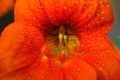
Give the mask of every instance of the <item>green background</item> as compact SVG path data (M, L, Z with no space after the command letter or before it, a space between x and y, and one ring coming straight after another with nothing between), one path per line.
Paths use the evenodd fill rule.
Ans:
M112 4L112 9L113 7L115 21L113 29L111 30L108 36L109 36L109 37L115 44L118 48L120 51L120 0L110 0Z

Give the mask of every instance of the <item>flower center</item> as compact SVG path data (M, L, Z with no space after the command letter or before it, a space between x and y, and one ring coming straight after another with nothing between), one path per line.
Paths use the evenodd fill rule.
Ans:
M65 26L60 26L58 30L57 28L57 31L51 31L54 33L55 32L58 34L54 35L51 34L47 36L46 41L48 43L51 45L51 49L53 54L65 54L67 56L71 56L73 53L73 48L79 45L80 45L79 41L77 37L78 36L76 36L71 32L73 31L69 29L64 27Z

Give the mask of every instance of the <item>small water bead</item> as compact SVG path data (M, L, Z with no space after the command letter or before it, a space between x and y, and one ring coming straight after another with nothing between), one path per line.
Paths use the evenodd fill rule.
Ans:
M67 8L65 5L64 7L65 11Z
M98 24L99 22L97 19L96 23Z
M56 8L54 7L56 6L51 6L52 9Z
M89 27L92 25L88 24L88 28Z
M105 17L102 16L101 19L104 20L105 20Z
M105 11L103 11L100 13L104 15L105 13Z
M31 18L34 20L36 20L36 18L34 17Z
M76 70L74 67L73 69L74 73Z
M106 5L108 9L109 8L112 7L108 4Z
M95 37L92 37L93 40L95 40Z
M39 12L39 10L40 9L36 8L36 11Z
M104 5L100 5L101 8L104 8L106 6Z
M77 67L77 71L80 71L82 69L78 68Z
M76 4L78 4L78 0L76 0L75 3Z
M30 80L32 79L30 75L27 79Z
M107 53L110 53L110 50L107 50Z
M57 69L54 67L53 66L52 71L55 71Z
M98 3L100 4L103 4L103 0L102 0Z

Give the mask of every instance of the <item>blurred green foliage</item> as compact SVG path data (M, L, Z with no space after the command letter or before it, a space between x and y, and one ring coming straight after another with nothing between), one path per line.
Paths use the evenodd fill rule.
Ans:
M115 44L118 48L120 51L120 35L119 37L115 42Z

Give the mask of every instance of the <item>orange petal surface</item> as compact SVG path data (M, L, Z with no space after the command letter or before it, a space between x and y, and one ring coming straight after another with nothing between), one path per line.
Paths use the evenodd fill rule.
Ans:
M106 80L119 80L120 72L120 55L119 55L117 50L113 44L111 42L105 35L98 32L94 33L92 33L88 35L85 34L87 33L83 33L82 36L85 36L80 38L82 38L81 41L83 41L84 50L85 48L86 50L85 54L86 53L82 58L88 62L96 68L103 73Z
M42 28L43 31L45 27L46 28L49 28L55 26L66 25L72 27L70 28L74 27L75 33L77 33L85 31L95 31L97 30L102 32L103 33L108 33L112 27L113 22L114 22L112 9L109 0L67 0L69 1L61 0L34 0L36 1L31 0L27 1L28 0L17 0L15 10L15 21L26 22L27 25L34 25L35 27Z
M44 39L37 29L36 29L33 27L26 27L26 25L19 23L14 23L10 25L5 29L0 38L0 72L4 72L1 74L0 75L3 75L11 72L22 68L28 66L34 62L38 56L39 53L41 53L40 50L41 52L41 47L42 47L44 43Z

